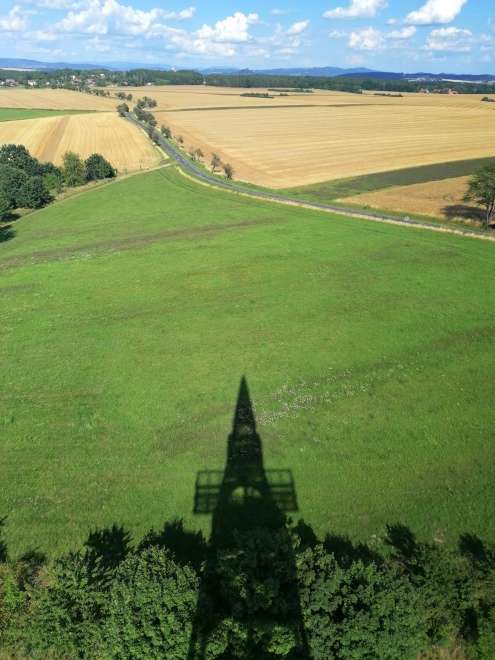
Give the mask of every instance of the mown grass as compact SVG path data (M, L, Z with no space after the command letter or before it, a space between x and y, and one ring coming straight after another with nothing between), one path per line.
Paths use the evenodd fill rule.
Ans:
M5 121L11 121L57 116L71 114L85 114L93 111L77 110L61 110L39 109L9 108L0 108L0 122Z
M489 242L357 220L240 197L200 186L168 168L124 180L54 205L13 223L14 236L0 244L1 343L0 398L0 518L5 516L8 548L13 555L34 548L56 554L82 543L90 529L118 522L138 536L167 519L183 516L187 525L208 529L209 519L192 515L195 476L198 470L222 468L240 376L246 374L256 410L267 468L292 468L302 517L321 533L329 531L368 541L388 523L403 522L423 538L455 542L461 531L495 539L495 448L493 442L495 381L493 260L495 246Z
M389 187L410 185L444 179L471 175L482 167L495 162L495 157L482 158L440 163L372 174L286 189L282 192L308 200L325 203L338 199L384 189Z

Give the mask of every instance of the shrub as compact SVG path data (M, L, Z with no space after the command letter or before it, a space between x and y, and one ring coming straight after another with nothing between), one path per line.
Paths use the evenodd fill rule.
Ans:
M88 181L108 178L112 178L116 176L116 171L110 163L100 154L94 153L87 158L85 162L85 174Z
M66 152L63 157L63 168L62 168L64 180L67 185L73 187L83 185L86 181L86 172L84 163L80 156L73 152Z
M228 163L223 164L223 168L226 178L230 180L231 179L232 179L234 174L234 170L232 166Z

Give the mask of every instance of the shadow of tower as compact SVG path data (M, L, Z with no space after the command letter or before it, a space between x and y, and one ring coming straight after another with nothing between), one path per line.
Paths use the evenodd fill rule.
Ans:
M292 650L285 657L308 658L297 587L295 560L290 536L286 523L286 512L298 511L295 487L291 470L265 470L263 462L262 442L256 428L256 421L245 377L241 381L234 415L232 431L228 438L225 470L203 470L197 474L194 503L194 514L212 514L212 521L208 557L203 573L196 616L190 644L189 660L207 658L215 648L216 658L264 658L279 657L272 651L277 645L284 644Z

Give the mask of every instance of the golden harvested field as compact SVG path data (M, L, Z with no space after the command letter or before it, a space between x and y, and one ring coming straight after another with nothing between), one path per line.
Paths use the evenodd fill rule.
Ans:
M77 153L84 158L95 152L101 153L121 172L152 168L163 160L163 155L151 142L145 134L115 113L96 113L92 114L71 115L6 122L0 123L0 143L15 143L24 144L34 156L43 161L51 161L60 165L64 153L69 150Z
M153 111L159 124L168 124L175 135L183 135L186 148L201 148L209 162L212 151L218 153L223 160L232 164L237 178L258 184L282 188L407 167L495 155L495 108L476 95L437 95L407 94L400 98L323 91L269 99L241 97L243 90L227 88L162 86L141 88L126 88L137 98L145 94L157 100L158 106Z
M63 110L85 110L104 111L115 110L118 100L67 90L59 89L28 89L6 88L0 90L0 108L25 108Z
M476 217L476 208L471 204L467 205L462 199L468 185L469 177L457 177L449 179L405 186L397 186L378 191L363 194L345 198L338 201L379 209L414 214L428 215L440 218L471 217Z

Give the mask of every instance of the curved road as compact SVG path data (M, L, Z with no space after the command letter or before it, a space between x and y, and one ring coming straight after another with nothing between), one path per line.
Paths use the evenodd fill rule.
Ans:
M466 229L459 228L451 229L442 225L415 220L408 217L400 217L348 207L309 201L295 197L257 190L229 180L220 180L199 167L169 141L162 136L157 129L159 147L184 170L189 174L203 182L228 191L238 193L265 200L292 205L297 205L312 209L328 211L347 216L422 228L480 238L487 238L494 239ZM151 128L146 123L138 121L131 113L126 113L125 117L132 123L142 129Z

